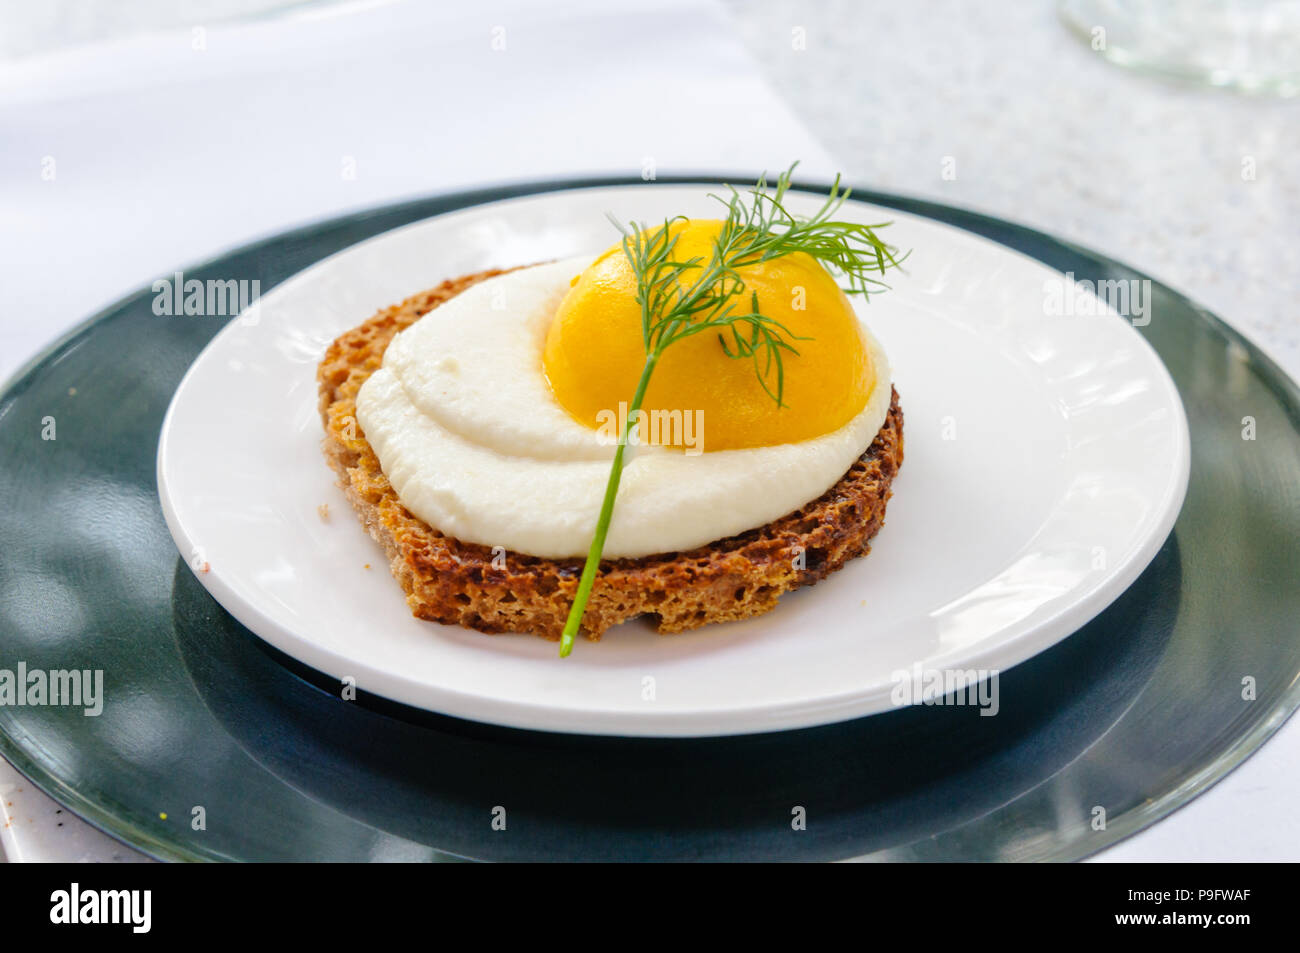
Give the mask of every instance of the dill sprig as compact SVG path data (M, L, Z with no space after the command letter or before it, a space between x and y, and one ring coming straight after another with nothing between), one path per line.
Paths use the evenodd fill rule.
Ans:
M779 176L774 191L769 189L764 175L745 196L728 184L726 196L713 195L727 210L710 256L678 260L674 256L678 235L673 227L688 220L683 215L670 218L654 229L635 221L626 226L610 217L622 235L622 249L635 275L646 358L616 450L598 521L561 642L561 658L571 652L600 563L622 474L625 447L657 362L668 346L700 333L715 333L727 358L751 360L760 385L779 407L784 407L784 356L799 354L792 341L807 340L760 311L757 294L748 290L739 269L796 253L808 254L844 281L843 291L864 296L887 287L878 276L903 262L894 249L879 239L873 230L888 224L865 225L834 218L850 194L837 177L822 207L811 217L795 216L784 205L797 162Z

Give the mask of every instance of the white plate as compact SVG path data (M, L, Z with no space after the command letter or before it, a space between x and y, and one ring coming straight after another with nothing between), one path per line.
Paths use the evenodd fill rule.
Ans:
M923 218L850 202L844 214L870 222L894 220L887 236L913 254L891 290L859 308L891 357L905 415L906 458L872 553L814 587L785 597L777 610L757 619L661 638L640 622L626 623L560 661L555 644L528 636L493 636L414 620L378 546L364 532L321 456L315 368L328 342L378 309L452 275L602 250L617 237L604 213L654 222L672 214L717 216L705 186L651 185L571 190L493 203L423 221L373 238L319 263L266 294L252 320L233 320L201 354L178 388L163 426L158 461L159 494L170 530L203 584L237 619L268 642L308 665L384 697L465 718L534 729L645 736L716 735L802 727L890 709L901 671L1003 670L1069 635L1117 597L1152 559L1172 528L1186 490L1189 461L1186 421L1174 384L1141 333L1112 311L1090 317L1049 313L1048 289L1061 275L996 243ZM812 211L818 199L795 195L796 211Z

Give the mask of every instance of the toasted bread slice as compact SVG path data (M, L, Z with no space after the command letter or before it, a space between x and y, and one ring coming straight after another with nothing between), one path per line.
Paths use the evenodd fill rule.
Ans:
M386 309L332 342L318 368L320 408L325 427L324 454L369 533L384 547L413 614L422 619L472 628L487 633L528 632L553 640L560 638L582 571L582 559L553 560L497 550L448 537L409 513L397 496L355 419L355 398L364 381L379 367L389 342L399 332L465 288L502 272L494 269L445 282ZM895 390L888 415L873 443L834 486L802 508L764 526L689 551L603 561L583 619L583 633L592 641L616 623L647 615L660 633L674 633L711 623L743 619L772 610L783 593L816 582L869 550L869 542L882 525L892 482L903 459L903 416Z

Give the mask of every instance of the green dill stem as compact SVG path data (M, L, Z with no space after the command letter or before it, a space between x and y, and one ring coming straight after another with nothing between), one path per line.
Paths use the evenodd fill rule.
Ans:
M579 583L576 595L561 638L559 657L567 657L571 652L600 563L622 474L624 453L633 422L640 408L658 356L655 350L648 355L628 412L628 417L615 453L596 528Z
M625 447L656 362L668 346L694 334L715 331L726 357L752 360L760 385L779 407L784 407L784 353L799 354L790 341L804 339L760 312L757 292L750 292L750 312L734 310L734 300L747 290L738 269L803 252L847 280L846 292L867 295L870 290L887 286L872 275L901 264L893 248L878 239L871 226L836 220L832 216L850 197L837 178L819 212L810 218L796 217L783 205L795 165L778 178L775 194L768 194L765 176L756 181L751 207L746 208L737 190L728 186L731 199L715 196L727 209L727 218L714 242L710 259L697 256L683 262L672 258L677 238L670 233L676 221L690 221L683 216L668 219L655 232L633 222L629 228L612 219L623 235L622 250L636 277L646 360L614 458L596 528L562 638L559 655L566 658L572 650L599 567L621 477ZM731 334L730 347L723 332Z

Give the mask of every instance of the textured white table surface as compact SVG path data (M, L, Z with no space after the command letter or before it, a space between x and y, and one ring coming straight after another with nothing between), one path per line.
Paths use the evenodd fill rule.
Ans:
M1166 86L1105 64L1064 30L1049 7L1026 1L990 9L970 3L730 2L730 23L708 8L670 44L657 31L673 25L673 12L623 21L584 3L561 4L556 30L602 30L603 62L627 63L671 46L681 67L708 62L708 100L735 108L731 138L682 130L645 139L628 124L606 116L601 137L568 146L547 127L575 115L596 115L611 100L580 83L583 61L557 65L557 94L534 110L524 169L517 148L499 123L481 129L488 152L446 157L437 139L400 115L424 117L442 105L416 94L377 107L370 88L328 79L333 132L321 136L303 112L308 85L262 83L276 27L211 29L204 77L172 76L171 88L149 89L117 45L76 60L49 58L46 67L0 73L0 101L7 144L1 155L0 252L13 271L0 286L0 303L30 320L0 328L0 373L7 374L40 345L82 316L171 269L253 237L312 218L461 183L605 170L637 171L645 157L658 156L661 170L781 165L801 155L810 178L841 168L852 182L986 211L1101 251L1172 285L1227 319L1300 377L1300 326L1293 303L1300 292L1300 106ZM1300 721L1293 720L1255 756L1208 793L1160 823L1101 855L1102 860L1300 860L1300 822L1292 810L1300 780ZM74 819L0 762L0 846L11 859L123 860L140 856ZM398 62L418 44L426 58L497 23L515 31L514 7L497 4L435 31L404 5L354 20L346 29L352 68L367 44L385 38L385 61ZM104 117L155 132L150 149L136 153L124 135L107 157L82 155L92 140L74 131L79 122L102 134ZM53 150L70 189L38 193L21 179ZM93 264L76 286L62 287L60 265L43 262L57 242ZM162 57L164 69L181 69L164 36L126 51L138 65L143 52ZM126 231L120 236L82 227L84 207L99 207ZM331 77L300 50L284 56L318 82ZM363 174L350 182L336 178L340 157L356 153ZM211 137L224 121L238 133L213 156ZM241 81L223 77L220 57L244 59ZM482 96L500 94L503 76L477 78ZM157 115L172 115L169 135L158 135ZM315 40L327 45L338 37L320 24ZM106 182L126 192L105 199ZM88 97L87 75L102 88ZM351 82L366 74L344 66Z

